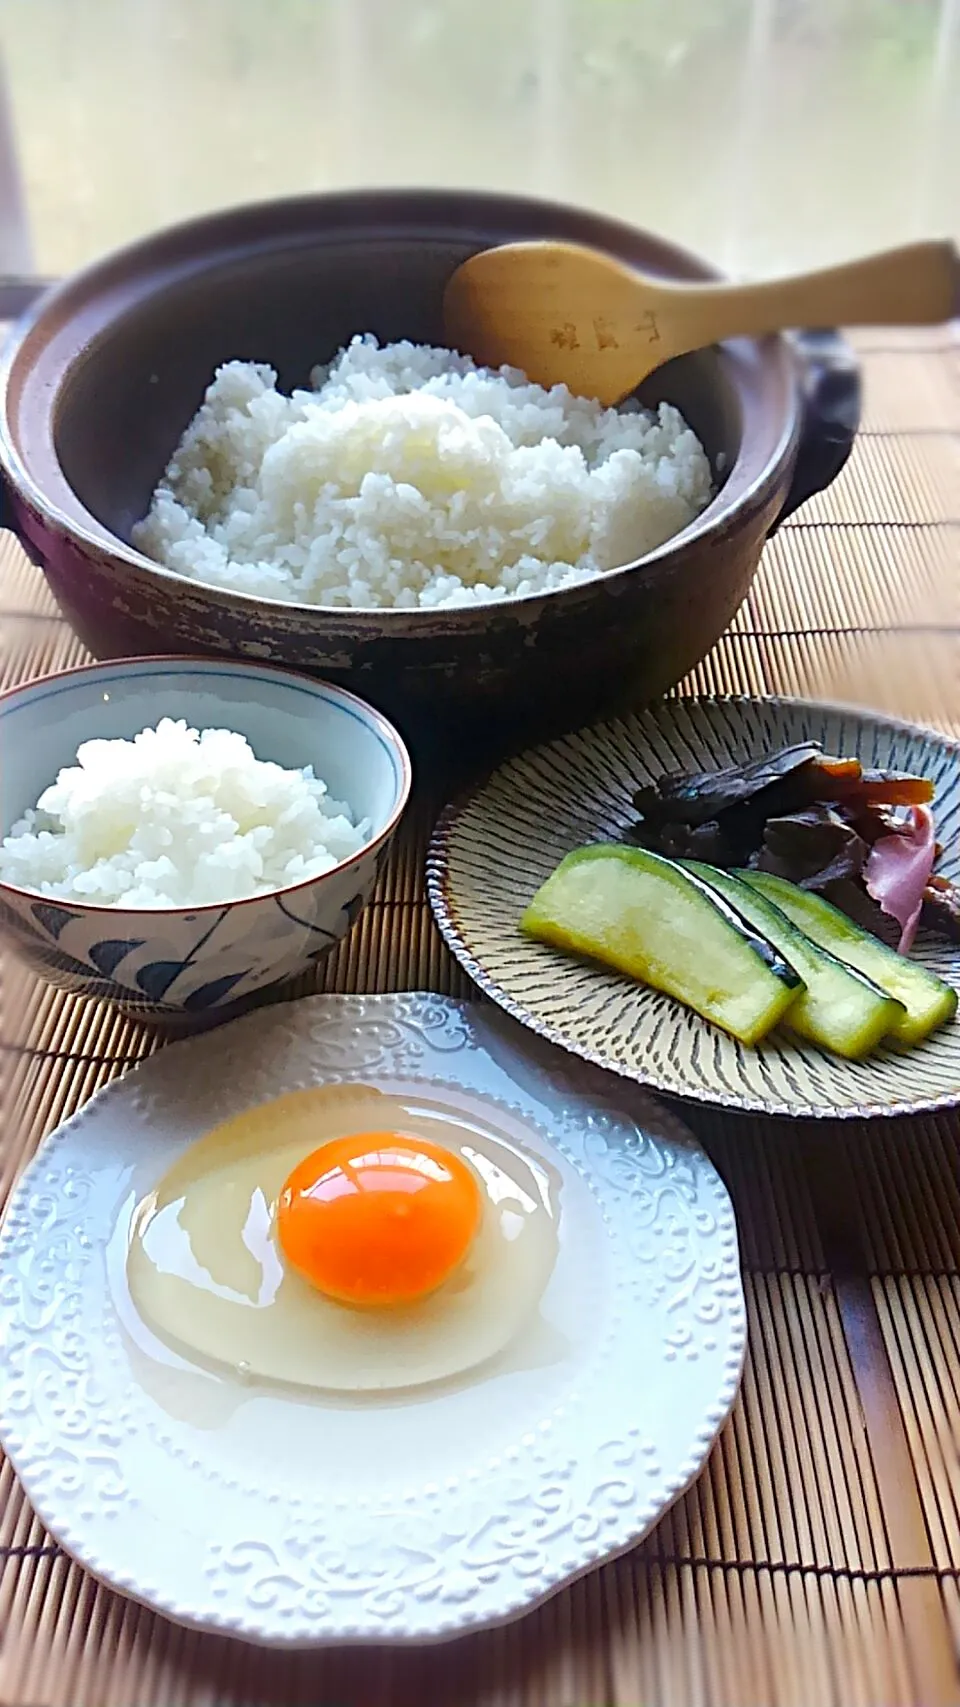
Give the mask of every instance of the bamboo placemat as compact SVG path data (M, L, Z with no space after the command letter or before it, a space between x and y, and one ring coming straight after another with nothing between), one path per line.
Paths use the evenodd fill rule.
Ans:
M960 1694L960 1186L957 1118L814 1129L693 1112L688 1117L728 1181L738 1211L750 1322L750 1350L741 1396L701 1479L638 1551L586 1579L516 1625L433 1650L279 1656L183 1631L101 1588L46 1539L6 1465L0 1465L0 1701L8 1707L908 1707L956 1707ZM946 333L877 333L859 340L866 371L865 427L845 476L786 525L768 548L751 595L731 629L683 691L787 692L866 703L960 734L960 342ZM102 1009L52 993L7 958L0 969L1 1194L48 1130L153 1045L138 1027ZM379 894L322 975L325 990L432 988L465 997L470 991L434 932L422 895L422 854L439 801L424 783ZM84 655L13 540L0 544L0 685L79 661Z

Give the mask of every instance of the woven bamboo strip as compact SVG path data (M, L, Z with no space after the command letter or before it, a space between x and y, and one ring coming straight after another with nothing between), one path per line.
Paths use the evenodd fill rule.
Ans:
M617 1614L610 1633L615 1703L630 1707L649 1701L667 1707L736 1702L741 1707L807 1707L814 1702L831 1702L843 1707L908 1704L916 1700L899 1629L895 1596L874 1585L851 1585L803 1577L786 1580L752 1569L722 1576L704 1569L680 1573L673 1566L641 1576L631 1561L618 1566Z
M58 608L43 577L26 555L13 535L3 531L0 535L0 583L3 589L2 616L13 613L15 621L24 616L59 618Z
M685 692L714 693L742 692L825 699L872 708L891 716L911 718L955 736L960 734L960 705L955 686L960 677L960 635L870 634L847 633L810 635L802 633L794 636L758 635L750 638L726 634L709 657L682 685Z
M925 434L960 430L960 389L947 362L934 364L910 353L880 353L869 361L861 429L867 433Z
M105 1052L119 1059L138 1056L150 1042L141 1027L115 1012L107 1015L92 1005L57 991L39 980L15 959L7 960L0 1023L0 1035L10 1046L32 1049L46 1055L64 1052Z
M742 1212L739 1219L740 1255L747 1268L765 1270L801 1270L818 1275L826 1266L804 1169L802 1145L794 1142L783 1124L747 1120L731 1122L701 1116L693 1119L699 1134Z
M858 439L843 475L824 492L812 497L799 514L787 520L786 528L872 524L929 525L958 520L958 469L960 465L960 443L950 435Z
M842 553L833 529L783 529L774 536L764 552L759 573L734 626L764 632L936 626L960 626L960 525L918 528L863 526L844 539Z
M875 1283L874 1292L899 1393L933 1554L939 1564L952 1568L960 1566L960 1335L960 1277L891 1277Z
M842 1139L856 1180L856 1195L861 1208L861 1232L870 1268L877 1273L900 1270L960 1273L960 1182L957 1159L960 1121L955 1113L932 1119L871 1129L868 1144L858 1144L855 1139Z
M857 1393L831 1293L814 1277L750 1275L746 1281L751 1347L741 1395L700 1480L665 1518L644 1548L644 1556L734 1562L746 1559L773 1564L870 1572L891 1566L879 1496L859 1424Z
M771 1452L780 1449L779 1496L769 1502L769 1525L778 1520L786 1527L786 1511L791 1512L797 1552L786 1554L810 1563L830 1559L851 1565L887 1563L879 1497L865 1444L856 1424L858 1401L848 1357L842 1345L833 1298L811 1277L759 1277L751 1283L753 1318L758 1324L770 1381L770 1402L764 1406L765 1432L776 1415L776 1435L771 1437Z
M863 406L861 428L868 433L878 431L905 435L957 429L960 424L960 321L955 321L948 327L915 336L886 329L862 329L848 335L855 349L869 356L863 364ZM931 349L939 350L939 359L930 360Z

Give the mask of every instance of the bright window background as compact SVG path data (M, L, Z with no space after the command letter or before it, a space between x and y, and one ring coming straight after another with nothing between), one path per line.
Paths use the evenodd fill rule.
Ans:
M960 235L960 0L0 0L0 27L14 161L0 131L0 190L14 202L19 174L32 260L42 274L60 273L146 230L216 205L293 192L363 184L444 184L512 188L591 204L678 238L736 272L764 274L926 234ZM7 220L1 270L18 271L26 252Z

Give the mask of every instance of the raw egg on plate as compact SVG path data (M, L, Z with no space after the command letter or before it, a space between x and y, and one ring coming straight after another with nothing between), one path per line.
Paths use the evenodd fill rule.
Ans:
M407 1388L458 1376L500 1353L535 1313L556 1260L558 1191L554 1175L488 1122L454 1116L431 1098L395 1097L367 1086L347 1085L297 1090L228 1120L189 1147L135 1212L126 1264L131 1297L140 1317L157 1336L189 1360L255 1380L276 1381L308 1388L357 1392Z

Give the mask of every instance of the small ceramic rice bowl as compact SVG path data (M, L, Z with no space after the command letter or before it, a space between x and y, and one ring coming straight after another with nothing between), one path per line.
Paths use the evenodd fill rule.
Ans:
M228 729L246 737L256 757L290 769L311 766L334 799L348 803L355 823L368 822L371 834L360 850L317 877L248 898L194 907L128 908L49 896L0 880L0 933L41 978L72 993L107 1000L145 1021L172 1029L192 1029L220 1022L253 1004L264 990L295 978L318 963L350 929L373 888L408 799L411 782L410 758L398 733L379 713L345 690L268 666L191 658L122 660L81 668L22 685L0 697L0 837L6 836L63 768L75 765L78 746L92 738L127 739L167 718L186 721L192 729Z

